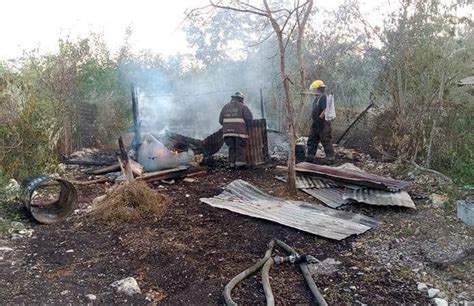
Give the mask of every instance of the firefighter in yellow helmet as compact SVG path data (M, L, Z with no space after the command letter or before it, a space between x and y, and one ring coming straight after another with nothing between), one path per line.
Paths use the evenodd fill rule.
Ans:
M312 120L311 131L308 139L307 148L306 161L310 162L314 162L314 161L319 143L321 142L326 156L327 161L331 162L335 160L335 155L332 143L332 137L331 122L325 120L326 101L327 103L326 94L326 86L322 80L315 80L310 86L310 91L314 94L314 98L312 108Z

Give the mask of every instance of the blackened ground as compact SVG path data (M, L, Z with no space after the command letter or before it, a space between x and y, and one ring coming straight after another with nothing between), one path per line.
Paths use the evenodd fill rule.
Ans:
M318 276L315 280L330 305L353 303L380 304L418 303L427 304L429 299L417 291L414 275L401 268L387 266L371 254L358 248L381 229L375 228L369 233L339 241L332 241L273 223L240 215L224 210L213 208L199 201L200 197L211 197L220 193L225 185L236 179L244 179L273 194L286 197L285 185L273 178L281 172L273 167L238 171L229 171L222 167L217 167L193 183L178 181L173 185L154 186L169 197L169 206L165 215L159 219L153 216L135 223L118 224L98 223L85 216L74 215L65 223L53 225L40 225L30 222L35 231L33 238L14 241L15 254L9 260L16 263L0 266L0 300L11 303L69 303L88 302L87 294L97 295L97 302L108 303L135 303L139 304L153 302L169 304L223 304L222 292L225 285L231 278L254 263L263 256L270 238L279 238L303 253L312 255L321 260L331 257L342 262L337 272L330 276ZM314 303L299 270L294 266L281 266L272 268L271 275L272 286L277 304ZM246 280L233 291L234 300L243 304L264 304L264 297L259 274ZM388 213L383 213L384 207L364 207L364 212L382 219L381 227L388 221L392 224L417 213L401 209L393 209ZM136 277L143 294L130 297L118 294L109 286L113 282L129 276ZM80 205L85 208L94 197L103 193L103 186L80 187ZM300 194L299 198L309 200L305 195ZM383 237L378 243L387 244Z

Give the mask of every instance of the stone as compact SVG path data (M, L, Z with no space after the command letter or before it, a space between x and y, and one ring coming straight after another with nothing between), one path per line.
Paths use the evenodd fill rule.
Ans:
M418 283L417 287L418 291L423 292L428 292L428 288L429 289L427 285L424 283Z
M438 289L432 288L428 290L428 296L429 298L433 298L437 297L437 296L440 292L440 290Z
M459 294L458 295L458 299L465 300L469 299L470 297L469 298L469 293L466 291L464 291Z
M16 180L12 179L10 179L8 184L5 187L4 199L6 202L10 202L14 201L17 196L20 192L20 188L21 188L19 184Z
M72 253L75 251L72 249L68 249L70 250L66 250L65 253Z
M18 234L22 235L29 238L33 236L34 230L32 229L23 229L19 231L18 230Z
M449 199L446 195L443 194L443 195L432 193L429 198L430 200L431 206L435 208L443 208L446 203Z
M10 233L16 231L18 231L26 229L25 225L23 223L15 221L11 221L13 222L10 222L10 231L11 229Z
M88 294L87 293L86 298L91 301L95 301L97 298L97 296L93 294Z
M61 292L61 295L65 295L69 294L70 291L69 290L65 290Z
M433 301L434 305L439 306L447 306L449 305L447 301L443 299L439 298L434 298Z
M5 253L14 251L15 250L9 247L7 247L3 246L5 247L0 247L0 253Z
M115 288L118 293L122 293L126 295L131 296L135 294L141 294L141 291L135 278L131 277L127 277L127 278L120 280L117 281L111 284L111 287Z
M437 297L442 299L446 299L447 297L446 293L442 292L439 292L437 295Z
M460 200L456 202L457 208L457 216L460 220L466 224L471 226L474 227L474 204L467 201L461 200Z
M24 236L14 233L12 234L11 235L11 239L14 240L22 239L23 237Z
M350 286L349 289L353 291L357 290L357 287L355 286Z

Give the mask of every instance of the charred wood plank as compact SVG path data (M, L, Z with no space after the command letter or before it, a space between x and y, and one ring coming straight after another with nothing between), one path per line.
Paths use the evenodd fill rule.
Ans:
M115 164L109 166L91 170L86 172L88 174L94 175L98 175L105 174L113 172L120 171L120 167L119 163L115 163Z
M133 182L135 179L133 175L132 169L131 169L128 155L125 149L125 148L122 137L119 137L118 142L120 151L120 155L118 158L119 164L122 171L128 182Z

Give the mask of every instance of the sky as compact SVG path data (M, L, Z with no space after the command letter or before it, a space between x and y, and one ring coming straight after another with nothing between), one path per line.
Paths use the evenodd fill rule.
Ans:
M23 50L31 50L37 48L42 52L56 52L58 38L63 37L84 37L91 31L103 34L108 45L114 50L123 42L126 28L131 27L133 33L132 42L134 50L147 49L167 55L189 52L184 33L179 29L185 17L186 9L195 8L207 4L208 0L177 0L171 1L155 0L31 0L8 0L1 3L2 12L0 20L0 59L7 60L21 55ZM331 7L342 0L326 1L325 7Z
M187 45L185 36L180 27L185 17L186 9L196 8L207 4L207 0L86 0L6 0L1 3L2 13L0 19L0 60L7 60L21 55L23 50L31 50L37 48L43 53L56 51L58 39L68 37L74 38L87 36L90 32L102 33L108 45L114 50L118 49L124 38L126 28L131 27L133 33L132 40L133 50L147 49L165 56L180 53L189 53L190 49ZM331 9L337 7L344 0L316 0L315 5L324 9ZM363 8L369 11L380 6L382 0L365 0ZM394 4L397 0L385 0ZM374 10L372 16L378 16Z

